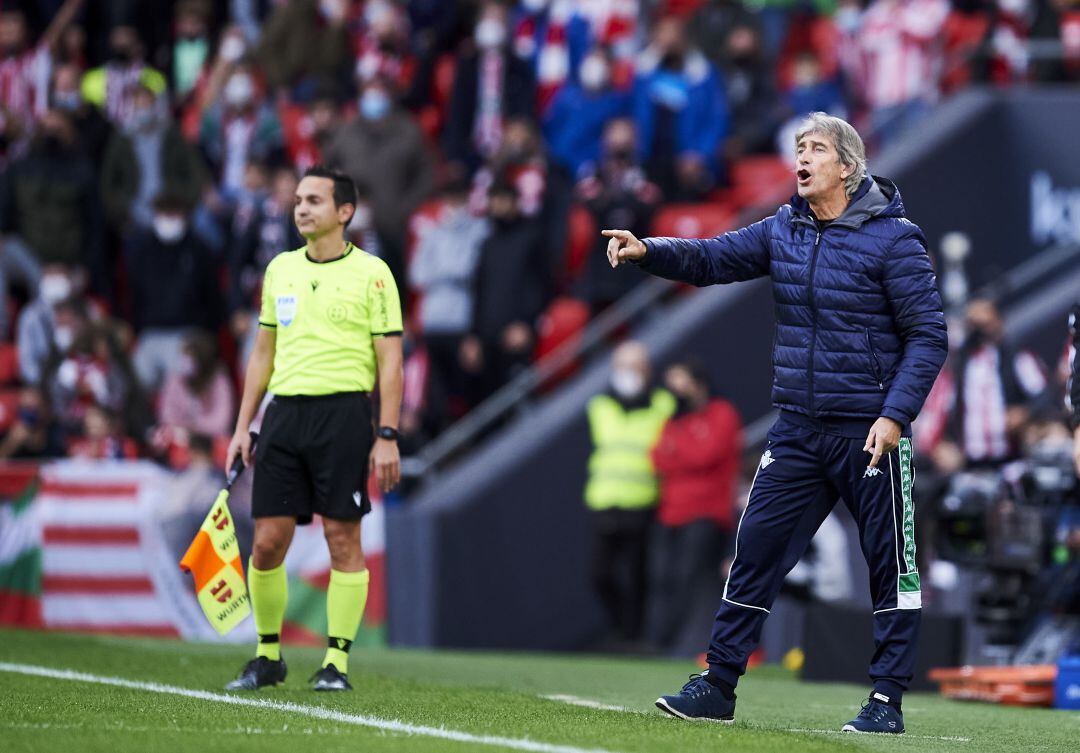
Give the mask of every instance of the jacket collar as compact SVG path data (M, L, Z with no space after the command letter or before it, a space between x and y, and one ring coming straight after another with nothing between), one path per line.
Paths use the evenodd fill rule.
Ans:
M841 215L830 222L830 226L837 226L857 230L869 219L879 216L904 216L904 208L897 188L891 181L875 176L867 176L852 197L847 207ZM795 223L808 225L816 228L815 219L806 200L795 194L791 200Z

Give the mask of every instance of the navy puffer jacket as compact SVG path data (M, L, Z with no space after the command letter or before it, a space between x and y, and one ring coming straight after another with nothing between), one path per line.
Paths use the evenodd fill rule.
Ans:
M709 239L646 238L647 253L639 265L652 274L700 286L746 280L767 275L772 277L776 312L776 332L773 356L774 373L772 399L776 407L814 417L891 418L906 426L916 417L947 356L947 334L941 300L921 229L907 219L898 189L887 179L867 177L842 215L820 231L806 201L796 196L773 215L750 226Z

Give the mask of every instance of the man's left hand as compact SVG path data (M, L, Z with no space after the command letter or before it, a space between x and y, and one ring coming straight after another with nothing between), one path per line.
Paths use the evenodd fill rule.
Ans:
M400 479L400 459L399 450L396 442L379 438L375 442L370 455L370 468L375 475L378 488L383 494L391 491Z
M872 453L872 458L869 464L871 468L876 467L882 456L894 450L898 447L903 426L891 418L881 417L875 421L870 430L864 447L864 451Z

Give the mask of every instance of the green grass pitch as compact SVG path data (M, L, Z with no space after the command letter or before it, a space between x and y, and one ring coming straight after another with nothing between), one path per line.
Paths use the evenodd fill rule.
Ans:
M736 724L687 723L663 716L651 705L657 695L677 690L694 667L688 662L587 656L374 650L353 651L350 676L356 691L345 694L314 694L305 682L321 660L321 650L284 647L291 674L284 686L239 696L245 705L227 704L222 688L248 657L250 648L177 642L0 630L0 750L10 753L58 751L256 753L291 751L370 753L531 750L541 753L708 751L731 752L903 751L964 753L1080 751L1080 713L955 703L927 694L910 694L905 700L906 736L839 735L835 731L856 712L867 690L863 686L801 683L777 667L753 670L740 685ZM570 704L566 698L612 707L592 708ZM120 678L123 683L103 684L99 678Z

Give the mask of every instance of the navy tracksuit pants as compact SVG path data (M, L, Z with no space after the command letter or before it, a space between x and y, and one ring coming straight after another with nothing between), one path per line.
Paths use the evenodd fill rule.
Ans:
M862 550L869 567L874 614L874 651L869 674L877 692L899 699L912 678L921 612L920 580L915 564L914 513L911 492L913 477L910 438L902 438L898 449L881 458L876 469L867 467L871 456L862 449L872 422L856 420L818 420L784 411L771 429L736 535L736 550L707 655L710 675L735 685L745 670L748 657L760 641L762 627L786 574L803 555L815 532L840 497L844 499L859 527Z

